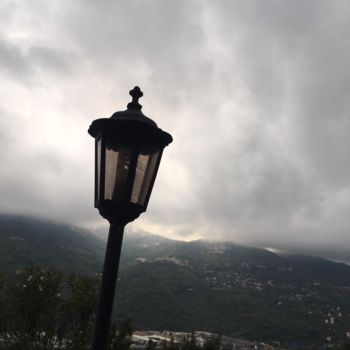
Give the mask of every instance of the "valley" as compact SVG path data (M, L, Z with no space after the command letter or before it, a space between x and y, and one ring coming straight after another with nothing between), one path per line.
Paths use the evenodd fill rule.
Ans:
M231 242L214 242L202 241L182 242L148 234L126 234L123 245L119 276L117 286L114 319L119 321L131 318L134 329L149 331L189 332L193 330L225 335L230 337L271 344L279 343L287 347L301 349L317 349L325 344L337 344L349 342L350 332L350 266L316 257L292 255L280 256L268 250L238 245ZM2 273L14 273L19 269L32 264L36 264L82 275L99 276L102 266L105 243L88 232L65 225L52 223L30 218L2 216L0 220L0 260Z

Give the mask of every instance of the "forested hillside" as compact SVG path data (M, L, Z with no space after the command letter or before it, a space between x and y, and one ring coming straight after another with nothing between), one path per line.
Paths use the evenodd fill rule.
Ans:
M135 329L184 331L201 330L247 339L301 346L313 344L323 344L328 336L334 341L345 342L350 328L350 266L320 258L300 256L280 256L267 250L242 246L227 242L208 242L204 241L182 242L146 234L126 234L124 240L116 298L115 318L122 320L130 318ZM101 272L105 243L84 230L24 217L0 216L0 262L2 272L13 272L33 263L58 268L67 272L73 270L77 273L95 276L97 272Z

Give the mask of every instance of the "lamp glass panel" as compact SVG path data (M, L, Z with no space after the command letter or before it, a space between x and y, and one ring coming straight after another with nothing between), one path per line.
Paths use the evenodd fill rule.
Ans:
M134 181L133 190L131 198L131 202L139 204L144 206L148 193L151 189L150 187L153 182L153 178L154 178L159 156L159 151L150 155L146 155L140 154L139 155L136 168L136 172Z
M115 200L120 201L125 200L125 196L127 192L127 181L130 168L131 155L131 151L129 148L111 149L106 148L105 179L105 184L104 199L111 200Z
M101 138L100 138L96 140L96 176L95 197L98 202L100 199L100 190L101 172Z
M142 186L144 178L144 176L146 172L149 159L150 156L148 155L139 154L137 162L136 170L135 171L135 175L132 194L131 197L131 202L136 203L138 203L139 198L142 190Z
M118 152L111 149L106 149L105 170L105 178L104 199L106 199L111 200L113 197L113 193L116 180L117 167L118 159Z

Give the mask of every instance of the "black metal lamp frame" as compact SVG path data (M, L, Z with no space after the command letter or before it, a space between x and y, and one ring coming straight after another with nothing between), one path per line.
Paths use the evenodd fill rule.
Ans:
M111 118L105 118L94 120L87 132L96 139L95 148L95 206L103 217L109 221L110 225L103 272L93 340L92 345L92 350L106 350L107 342L119 265L120 256L125 225L138 217L142 212L146 211L161 159L163 150L172 140L172 136L158 128L155 122L143 114L138 100L143 94L139 88L135 87L130 93L132 100L125 111L114 113ZM131 151L130 168L124 190L126 194L123 198L105 199L106 161L106 149L111 145L115 147L128 147ZM156 162L150 175L150 180L144 200L140 203L131 202L130 197L133 189L138 155L141 149L158 152ZM102 142L98 151L98 142Z

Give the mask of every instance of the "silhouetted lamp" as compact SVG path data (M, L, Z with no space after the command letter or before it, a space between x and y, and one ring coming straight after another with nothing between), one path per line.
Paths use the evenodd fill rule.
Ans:
M102 278L99 304L96 321L95 332L92 349L104 350L107 345L107 338L110 321L119 262L124 226L138 217L147 207L159 166L163 150L172 140L172 136L158 128L156 123L141 112L142 107L137 100L144 95L139 87L135 87L130 93L132 100L127 106L127 110L114 113L110 118L105 118L94 120L88 131L95 139L95 207L99 209L100 214L110 222L110 227L103 274Z

